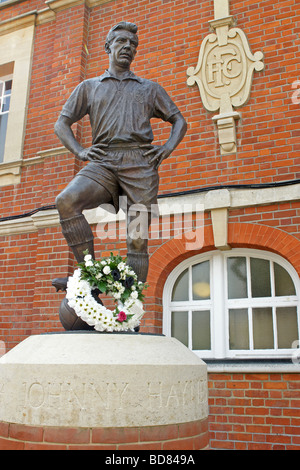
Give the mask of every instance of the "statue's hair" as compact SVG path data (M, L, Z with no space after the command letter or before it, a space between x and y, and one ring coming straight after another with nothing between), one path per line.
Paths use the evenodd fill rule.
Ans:
M113 40L115 36L115 32L119 30L126 30L132 32L133 34L138 34L137 33L138 28L136 24L124 21L121 21L110 29L107 36L105 45L108 46ZM136 36L137 38L137 42L138 40L138 39L137 35Z

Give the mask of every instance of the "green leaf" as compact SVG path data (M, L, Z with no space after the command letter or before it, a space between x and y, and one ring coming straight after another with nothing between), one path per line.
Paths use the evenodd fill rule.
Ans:
M98 287L101 292L106 293L106 287L107 289L106 283L102 281L98 281L97 284Z
M126 300L129 298L131 292L129 290L125 290L123 294L122 293L122 298Z

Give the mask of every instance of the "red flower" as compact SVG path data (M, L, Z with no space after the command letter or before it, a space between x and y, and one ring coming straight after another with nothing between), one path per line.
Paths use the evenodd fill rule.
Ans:
M117 319L117 321L121 322L126 321L127 317L126 313L124 311L120 311L118 314Z

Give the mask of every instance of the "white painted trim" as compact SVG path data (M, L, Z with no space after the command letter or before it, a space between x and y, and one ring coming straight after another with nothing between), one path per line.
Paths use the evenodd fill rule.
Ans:
M300 373L300 364L286 364L276 363L256 364L254 360L253 363L247 363L239 364L241 363L232 364L234 363L228 364L217 363L215 364L207 364L207 372L210 373L290 373Z

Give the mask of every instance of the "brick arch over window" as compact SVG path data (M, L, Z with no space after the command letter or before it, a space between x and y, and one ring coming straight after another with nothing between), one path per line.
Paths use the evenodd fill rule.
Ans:
M228 225L228 242L230 246L235 247L256 248L273 252L283 257L292 264L300 276L300 240L282 230L263 225L243 223L233 223Z
M204 228L203 245L191 250L187 248L192 232L188 233L180 239L171 239L165 243L153 253L150 259L150 265L148 277L149 287L146 294L148 315L145 315L145 327L159 328L162 322L162 295L165 282L170 272L181 262L185 259L198 254L215 249L214 245L212 227L208 226ZM292 264L300 276L300 240L293 236L281 230L263 225L246 223L232 223L228 225L228 243L232 248L236 247L253 248L270 251L275 253L283 257ZM201 240L201 233L199 228L198 239Z

